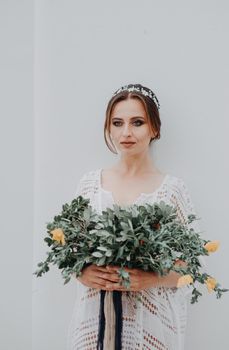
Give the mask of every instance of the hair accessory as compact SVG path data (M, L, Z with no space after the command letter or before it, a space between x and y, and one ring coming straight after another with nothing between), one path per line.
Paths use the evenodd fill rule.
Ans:
M160 105L158 100L156 96L153 92L153 91L147 88L147 89L140 85L141 84L134 85L136 84L130 84L128 85L122 86L121 88L116 91L115 92L113 95L114 96L123 91L135 91L139 92L145 96L147 96L151 98L156 105L159 110L160 106Z

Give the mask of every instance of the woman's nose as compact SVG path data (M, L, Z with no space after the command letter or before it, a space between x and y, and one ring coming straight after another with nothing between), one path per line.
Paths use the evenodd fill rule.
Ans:
M123 135L126 136L130 135L131 133L131 128L128 124L124 124L123 129Z

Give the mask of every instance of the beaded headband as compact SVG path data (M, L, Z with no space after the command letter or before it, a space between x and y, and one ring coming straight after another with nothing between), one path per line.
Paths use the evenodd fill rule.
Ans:
M158 100L156 96L152 91L153 90L147 89L147 90L143 87L142 86L140 87L133 84L134 85L127 85L123 86L114 93L113 96L114 96L123 91L131 91L129 92L135 91L139 92L145 96L147 96L151 98L156 105L159 110L160 106L160 105Z

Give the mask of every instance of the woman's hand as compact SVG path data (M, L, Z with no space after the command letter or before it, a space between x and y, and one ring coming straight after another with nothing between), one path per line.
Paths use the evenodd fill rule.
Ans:
M120 282L120 278L118 274L119 266L113 266L109 265L105 267L100 267L96 265L89 265L83 269L82 274L78 279L81 283L89 287L99 289L110 291L116 290L121 291L138 291L149 288L164 286L162 287L172 288L177 286L177 281L181 275L174 271L170 271L166 276L160 276L154 272L150 271L145 271L141 269L134 268L132 269L126 267L123 269L129 273L130 283L130 288L123 287ZM186 263L180 260L178 260L174 265L186 266Z
M177 283L181 275L178 273L172 270L167 274L163 276L151 271L143 271L145 270L135 268L131 269L125 267L124 270L129 272L130 284L130 288L122 287L119 282L115 282L111 283L107 282L106 286L110 291L114 290L125 291L138 291L149 288L164 287L168 288L172 288L177 287ZM120 267L118 266L107 266L108 272L117 272ZM184 267L188 264L181 260L176 260L175 265Z
M83 269L82 272L81 276L77 278L81 283L88 287L89 287L101 290L111 290L105 286L107 286L107 284L114 283L118 283L119 279L118 273L113 270L109 271L106 267L102 267L95 265L91 264Z
M121 286L119 282L119 277L118 279L118 283L117 281L111 282L107 281L106 286L106 290L113 291L111 290L128 291L138 291L149 288L158 286L158 284L160 277L158 277L156 273L150 271L146 271L139 269L136 268L132 269L124 267L126 268L123 269L129 273L130 284L130 288L126 288L125 286ZM114 273L116 272L118 277L118 273L117 271L121 268L118 266L107 266L107 269L108 273ZM107 274L108 278L109 274Z

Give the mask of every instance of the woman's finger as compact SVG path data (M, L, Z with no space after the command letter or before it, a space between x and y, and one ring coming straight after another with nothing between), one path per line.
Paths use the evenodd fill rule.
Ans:
M125 267L124 270L127 272L134 274L138 274L139 270L140 269L132 268Z
M116 272L122 268L119 266L115 266L107 265L106 267L108 271L116 271ZM138 269L124 267L123 270L130 273L135 274L139 273L138 272Z
M119 282L120 279L117 273L101 273L100 271L99 275L96 275L99 277L105 280L107 280L113 282Z
M98 284L103 287L106 287L107 284L111 284L114 282L110 281L109 281L105 279L99 277L93 276L93 277L90 282L90 283L94 283Z
M101 266L93 265L93 270L95 271L108 272L106 268L106 267Z
M113 289L107 287L105 283L105 286L104 284L96 283L99 282L98 280L97 282L93 282L92 284L92 288L94 288L107 291L112 291ZM125 290L126 292L126 289L123 289L123 291ZM121 289L120 290L121 292Z

